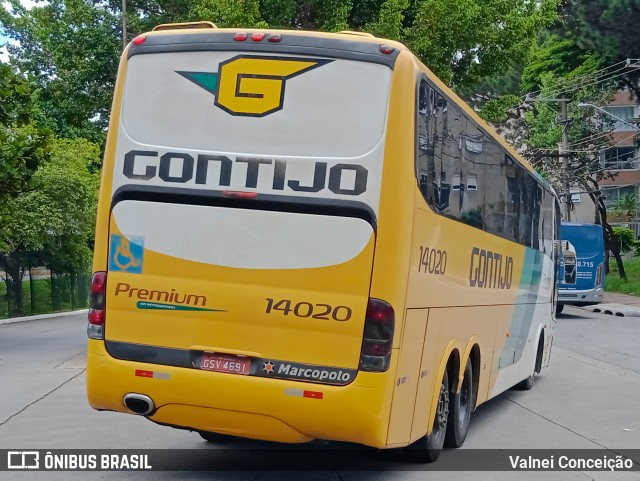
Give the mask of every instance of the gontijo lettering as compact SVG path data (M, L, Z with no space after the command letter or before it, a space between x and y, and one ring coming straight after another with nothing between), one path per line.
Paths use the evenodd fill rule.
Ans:
M257 188L259 176L269 176L273 190L280 191L285 190L285 186L294 191L303 192L318 192L326 188L336 194L357 196L365 192L367 187L368 171L363 165L339 163L329 168L327 162L315 162L312 175L305 179L295 179L287 177L287 161L276 159L238 157L233 160L227 156L199 154L196 159L188 153L174 152L167 152L161 155L156 151L131 150L125 155L123 173L129 179L148 181L158 176L163 182L185 184L193 180L195 175L195 184L225 186L231 186L232 169L239 169L241 164L246 164L245 188ZM208 179L208 170L211 163L217 164L220 172L217 182ZM160 157L159 162L150 159ZM180 170L178 175L174 169Z
M513 257L508 256L476 247L473 247L471 254L469 281L470 287L497 289L510 289L513 275Z
M116 285L115 296L126 296L130 298L135 298L140 300L144 300L182 304L205 307L207 303L207 297L202 295L188 294L183 294L176 292L176 288L169 291L151 290L134 287L127 283L120 282Z

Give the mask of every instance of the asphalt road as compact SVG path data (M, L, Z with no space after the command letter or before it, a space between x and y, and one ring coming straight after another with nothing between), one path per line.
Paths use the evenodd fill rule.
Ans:
M378 453L367 448L354 451L353 457L364 470L343 469L336 459L337 450L335 445L319 445L313 459L318 471L297 471L249 470L267 457L277 469L305 453L285 446L235 440L217 444L206 443L196 434L156 425L142 418L123 414L92 411L86 402L84 372L86 339L84 314L18 323L0 325L0 449L104 449L131 448L198 449L191 452L175 451L165 456L164 463L178 472L0 472L0 480L134 479L139 480L175 479L268 480L406 481L429 480L478 480L639 481L640 473L600 472L463 472L427 471L407 462L396 452ZM464 449L599 449L610 458L623 449L640 449L640 318L607 316L567 307L565 313L558 318L551 365L537 379L533 390L528 392L509 391L479 407L473 415ZM242 465L246 471L218 471L225 455L235 459L233 466ZM439 463L456 463L460 456L458 449L443 452ZM237 448L222 452L221 447Z

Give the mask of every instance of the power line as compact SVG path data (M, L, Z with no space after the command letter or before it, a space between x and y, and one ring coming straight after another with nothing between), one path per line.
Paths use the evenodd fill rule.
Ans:
M580 76L574 78L573 81L584 79L592 78L594 76L600 75L600 73L610 69L616 67L621 64L625 64L628 62L625 60L623 60L607 67L601 69L594 72L587 73ZM530 96L540 94L543 90L538 90L524 94Z

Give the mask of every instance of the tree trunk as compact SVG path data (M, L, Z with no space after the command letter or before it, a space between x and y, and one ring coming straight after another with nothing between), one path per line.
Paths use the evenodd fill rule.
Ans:
M619 277L625 281L627 281L626 273L621 255L620 243L616 241L616 238L612 227L608 222L606 207L603 199L599 192L600 192L598 183L591 179L593 190L589 190L589 195L594 203L600 220L602 224L604 232L605 254L605 275L609 274L609 251L614 256L619 272Z
M21 267L20 258L20 253L14 252L5 257L6 261L6 275L7 293L9 317L14 317L23 315L23 302L24 298L22 278L23 270Z

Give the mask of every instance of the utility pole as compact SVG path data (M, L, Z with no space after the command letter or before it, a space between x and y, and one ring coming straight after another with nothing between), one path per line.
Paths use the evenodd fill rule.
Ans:
M565 211L564 221L571 221L570 204L571 198L569 174L569 142L568 133L569 129L568 108L568 99L558 99L561 105L561 115L562 133L561 142L559 145L559 153L562 160L562 176L564 189Z
M565 98L531 98L530 101L553 102L559 102L561 106L561 116L562 134L561 141L558 145L558 157L562 160L561 175L563 190L560 197L564 197L565 210L564 217L564 221L570 221L570 204L571 198L569 172L569 131L568 104L571 99Z
M122 20L123 42L123 51L126 47L128 42L127 41L127 30L126 9L126 0L122 0Z

